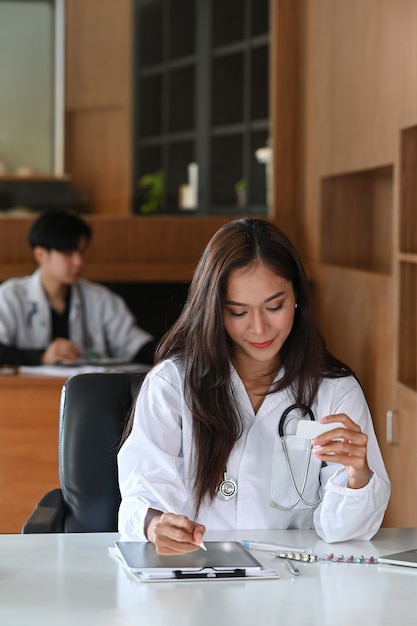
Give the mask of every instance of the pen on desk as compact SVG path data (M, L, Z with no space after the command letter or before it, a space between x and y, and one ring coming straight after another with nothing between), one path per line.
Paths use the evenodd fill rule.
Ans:
M145 475L141 474L140 473L139 477L142 482L157 499L169 513L178 514L178 513L172 506L156 488L149 480ZM207 548L202 541L199 546L203 550L207 551Z
M285 563L292 576L299 576L300 572L300 571L289 559L285 559Z
M285 545L255 541L242 540L241 543L245 548L266 551L270 551L274 552L278 551L293 552L302 553L311 552L310 548Z

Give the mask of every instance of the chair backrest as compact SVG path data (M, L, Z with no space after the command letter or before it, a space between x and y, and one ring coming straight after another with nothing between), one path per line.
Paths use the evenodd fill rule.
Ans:
M136 395L145 375L137 373L114 372L82 374L72 377L64 384L61 397L59 421L59 471L62 493L65 504L65 532L101 532L117 530L117 516L120 500L117 472L117 454L123 430L132 408Z

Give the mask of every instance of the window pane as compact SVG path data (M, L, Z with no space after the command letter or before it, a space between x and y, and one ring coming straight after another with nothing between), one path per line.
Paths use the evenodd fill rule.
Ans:
M251 93L251 119L267 119L269 114L269 55L267 45L259 48L255 48L252 52L252 68L251 72L252 76Z
M245 0L213 0L213 7L212 21L213 27L213 46L220 46L229 44L243 39L244 35L244 22Z
M162 112L162 80L161 76L143 78L140 82L140 96L139 94L140 108L139 113L140 117L139 132L141 137L146 137L161 134Z
M217 125L233 123L242 121L243 117L243 57L240 53L222 57L214 60L213 64L212 97L212 121L213 125Z
M168 5L170 10L169 21L170 42L169 46L170 58L174 59L194 54L195 50L195 22L196 18L195 13L195 0L170 0Z
M242 178L242 140L241 136L229 136L227 137L218 137L213 139L212 144L211 183L212 203L215 205L232 205L236 204L235 183Z
M251 31L253 36L267 34L269 31L269 4L270 0L252 0L252 20ZM280 1L278 0L271 0L274 1Z
M176 132L194 129L194 67L189 67L170 72L169 80L169 131Z
M162 25L162 4L159 2L141 8L138 12L139 51L139 62L142 68L155 65L162 62L163 54L162 36L163 32Z

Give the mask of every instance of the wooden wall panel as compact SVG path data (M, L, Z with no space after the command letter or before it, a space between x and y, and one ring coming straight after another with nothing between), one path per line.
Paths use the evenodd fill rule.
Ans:
M270 89L271 137L274 154L273 169L273 213L271 217L285 220L287 232L290 236L300 239L300 225L302 190L302 129L301 122L302 101L300 97L302 90L302 64L303 2L299 0L272 0L271 5Z
M324 175L339 174L398 162L399 140L399 129L415 124L417 114L417 0L368 0L364 2L360 0L306 0L304 119L305 154L304 205L306 212L304 222L310 225L307 238L308 256L317 259L319 252L319 180Z
M129 215L131 210L131 159L132 143L129 124L127 120L126 110L121 107L92 108L66 112L66 167L73 181L74 188L84 196L91 212L95 214Z
M28 230L33 218L21 217L23 218L10 218L5 215L0 215L0 270L10 265L27 264L32 264L32 255L27 236Z
M402 493L393 499L387 517L387 522L394 525L409 524L412 517L416 518L415 490L402 483L396 467L400 454L385 444L387 411L403 408L400 418L412 437L416 431L413 423L417 398L404 402L396 379L398 355L398 329L402 322L402 312L399 308L399 263L398 244L400 181L400 138L403 129L417 124L417 0L337 0L305 0L304 147L304 169L303 222L305 226L306 255L314 276L320 326L332 349L349 363L359 374L369 400L378 436L382 445L388 471L394 479L392 488ZM385 220L384 224L376 223L376 230L372 228L374 241L378 229L391 230L391 240L378 254L392 257L392 263L386 263L383 272L374 267L368 272L323 263L326 222L323 218L322 184L325 177L344 176L382 166L392 167L392 198L388 214L386 205L381 216L381 198L376 197L370 205L375 209L374 216ZM404 514L397 506L401 499L415 501ZM417 468L410 457L414 474Z
M129 215L131 211L131 174L133 149L131 128L132 106L132 25L133 13L132 0L72 0L66 3L66 113L65 171L73 178L75 188L87 194L92 212L99 214Z
M417 69L417 3L413 0L400 0L396 2L389 0L345 0L335 3L331 0L307 0L309 8L309 18L307 22L306 53L308 91L313 88L319 97L316 103L310 98L307 114L310 119L319 115L320 126L316 128L320 147L328 146L324 153L318 155L321 166L328 170L339 172L386 164L395 156L398 140L398 128L409 125L415 118L415 105L417 101L417 84L411 79ZM319 93L323 88L325 93L321 99Z
M132 0L68 0L66 6L66 108L72 110L127 105L131 96L131 58Z
M373 413L376 429L382 440L385 436L385 412L392 402L392 381L394 377L395 365L393 354L393 346L395 337L394 306L387 306L387 292L392 293L392 276L331 266L318 266L311 269L310 275L314 286L314 300L320 329L330 350L354 369L362 384Z
M176 218L164 216L136 217L84 215L85 219L92 224L93 238L87 254L85 276L93 280L104 281L165 282L190 281L196 263L209 239L220 226L229 221L229 218ZM27 240L27 233L34 217L11 218L3 216L0 220L0 281L15 276L21 276L33 271L35 267Z

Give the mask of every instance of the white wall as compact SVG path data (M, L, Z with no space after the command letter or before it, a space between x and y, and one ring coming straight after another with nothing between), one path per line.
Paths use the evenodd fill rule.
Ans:
M49 0L34 1L12 0L0 0L0 155L7 167L7 173L13 173L16 168L24 166L29 167L39 174L52 174L54 168L54 3Z

